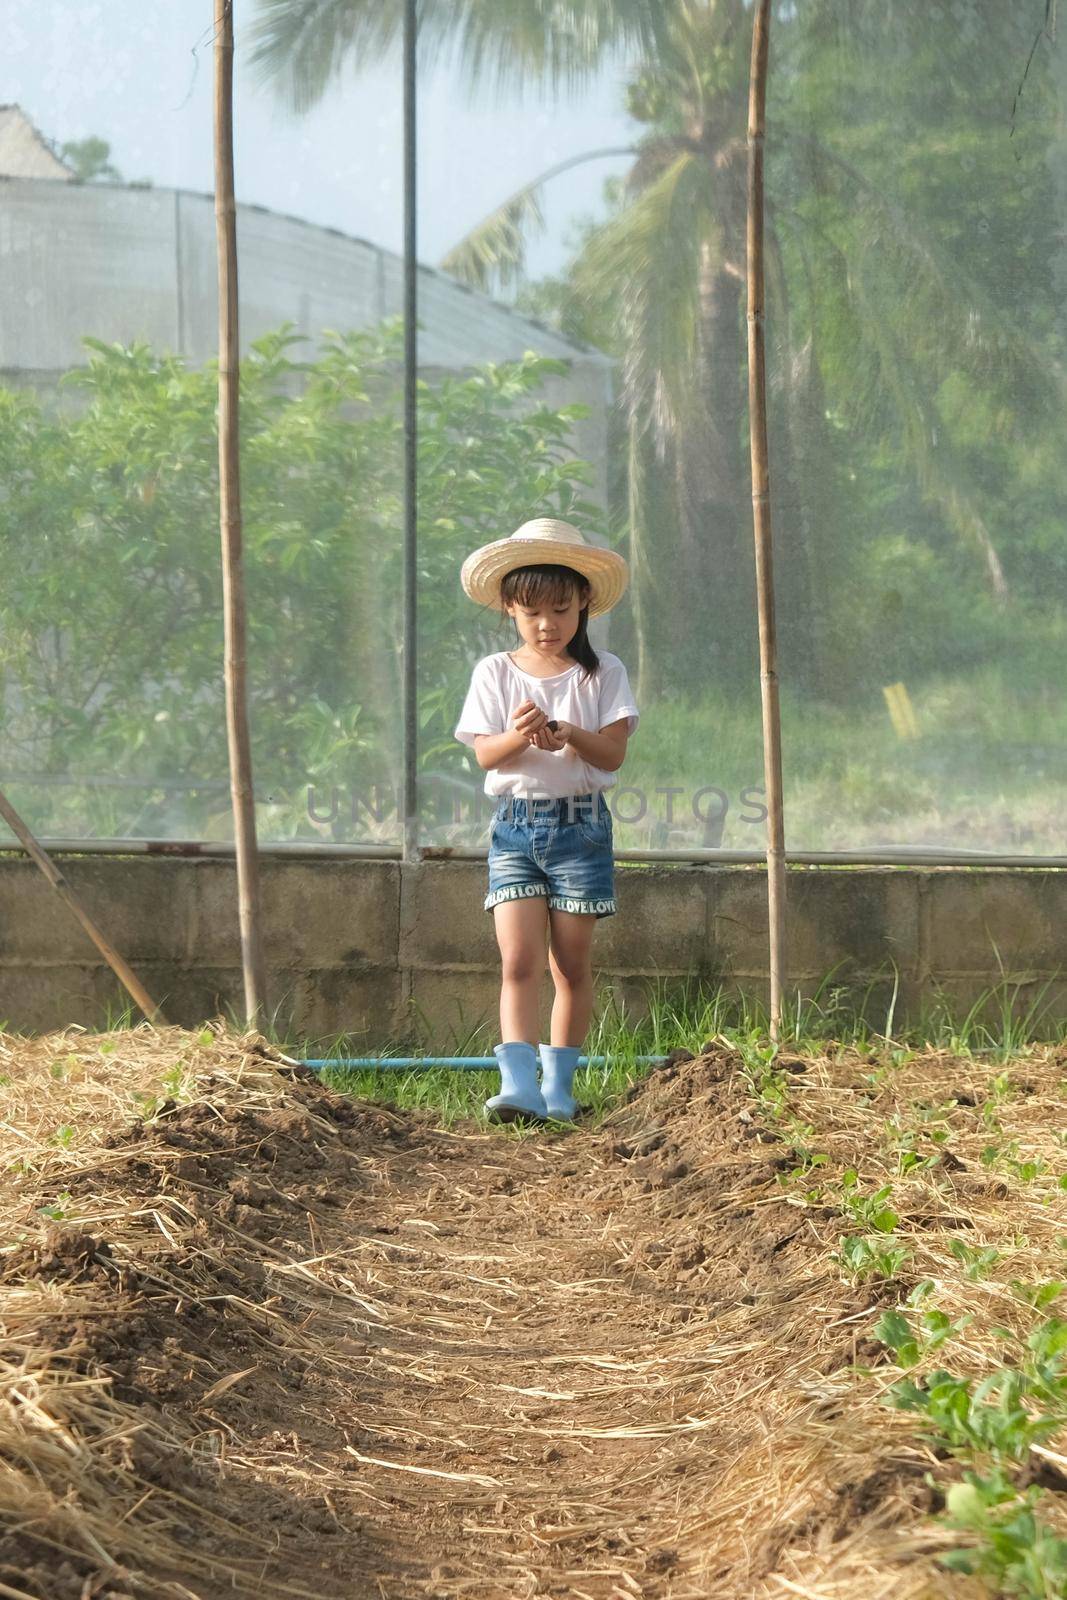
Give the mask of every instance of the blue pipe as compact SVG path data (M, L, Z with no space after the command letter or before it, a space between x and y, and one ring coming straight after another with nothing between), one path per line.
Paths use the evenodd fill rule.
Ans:
M300 1064L315 1070L330 1068L376 1069L385 1071L400 1070L416 1070L434 1067L449 1067L456 1070L494 1070L498 1065L496 1057L427 1057L398 1058L315 1058L303 1060ZM578 1067L599 1066L606 1064L609 1058L605 1056L580 1056ZM641 1063L663 1060L663 1055L637 1055L632 1060Z

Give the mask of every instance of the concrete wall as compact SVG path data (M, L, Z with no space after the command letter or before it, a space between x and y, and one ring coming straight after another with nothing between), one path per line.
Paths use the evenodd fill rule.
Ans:
M358 1054L402 1042L452 1054L483 1021L477 1054L495 1043L499 964L490 915L483 911L485 863L287 860L264 858L262 886L270 1008L295 1041L347 1031ZM883 1025L893 985L892 961L900 971L898 1021L940 994L961 1010L1005 976L1019 983L1023 1010L1049 979L1047 1017L1067 1018L1067 871L1036 869L794 869L788 875L788 984L811 995L835 963L844 962L830 983L849 987L857 999L870 988L869 1017ZM243 1006L233 860L71 856L57 858L74 893L176 1023L191 1026L229 1007L237 1017ZM651 980L697 977L767 998L765 873L760 868L617 864L618 916L601 920L593 946L600 995L636 1021L645 1008ZM76 1022L92 1028L126 1004L125 992L35 866L12 852L0 854L0 1022L9 1031L42 1032ZM548 1022L552 988L546 974L542 1023Z

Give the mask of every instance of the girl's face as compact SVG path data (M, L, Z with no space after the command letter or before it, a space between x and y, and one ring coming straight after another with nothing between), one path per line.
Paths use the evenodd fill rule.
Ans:
M550 658L561 654L577 632L582 607L588 597L572 586L566 599L556 594L531 604L516 602L505 602L506 611L514 620L524 644L536 654Z

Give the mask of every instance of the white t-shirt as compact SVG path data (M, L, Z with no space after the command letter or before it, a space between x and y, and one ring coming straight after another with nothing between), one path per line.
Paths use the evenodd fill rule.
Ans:
M588 679L580 663L552 677L537 677L518 669L508 652L493 653L477 661L454 737L473 748L476 735L509 732L513 714L524 700L532 700L551 719L565 720L594 733L627 715L630 735L637 729L639 718L624 665L613 653L598 650L599 670ZM485 793L491 796L556 797L598 792L616 785L618 774L597 768L581 758L570 745L559 751L548 751L529 745L486 773Z

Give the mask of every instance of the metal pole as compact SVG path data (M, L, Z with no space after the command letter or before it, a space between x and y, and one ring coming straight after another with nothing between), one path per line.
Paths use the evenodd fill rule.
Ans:
M785 957L785 905L786 887L780 729L767 434L764 311L764 202L763 169L765 108L771 0L758 0L753 24L748 125L748 213L747 217L748 373L753 516L755 541L765 777L768 813L768 845L767 849L771 1040L779 1041Z
M417 0L405 0L403 39L404 331L404 410L403 513L404 517L403 610L403 717L404 729L403 774L404 813L403 826L403 861L412 863L418 859L418 831L417 568L417 440L416 391L418 351L417 336L417 142L416 87Z

